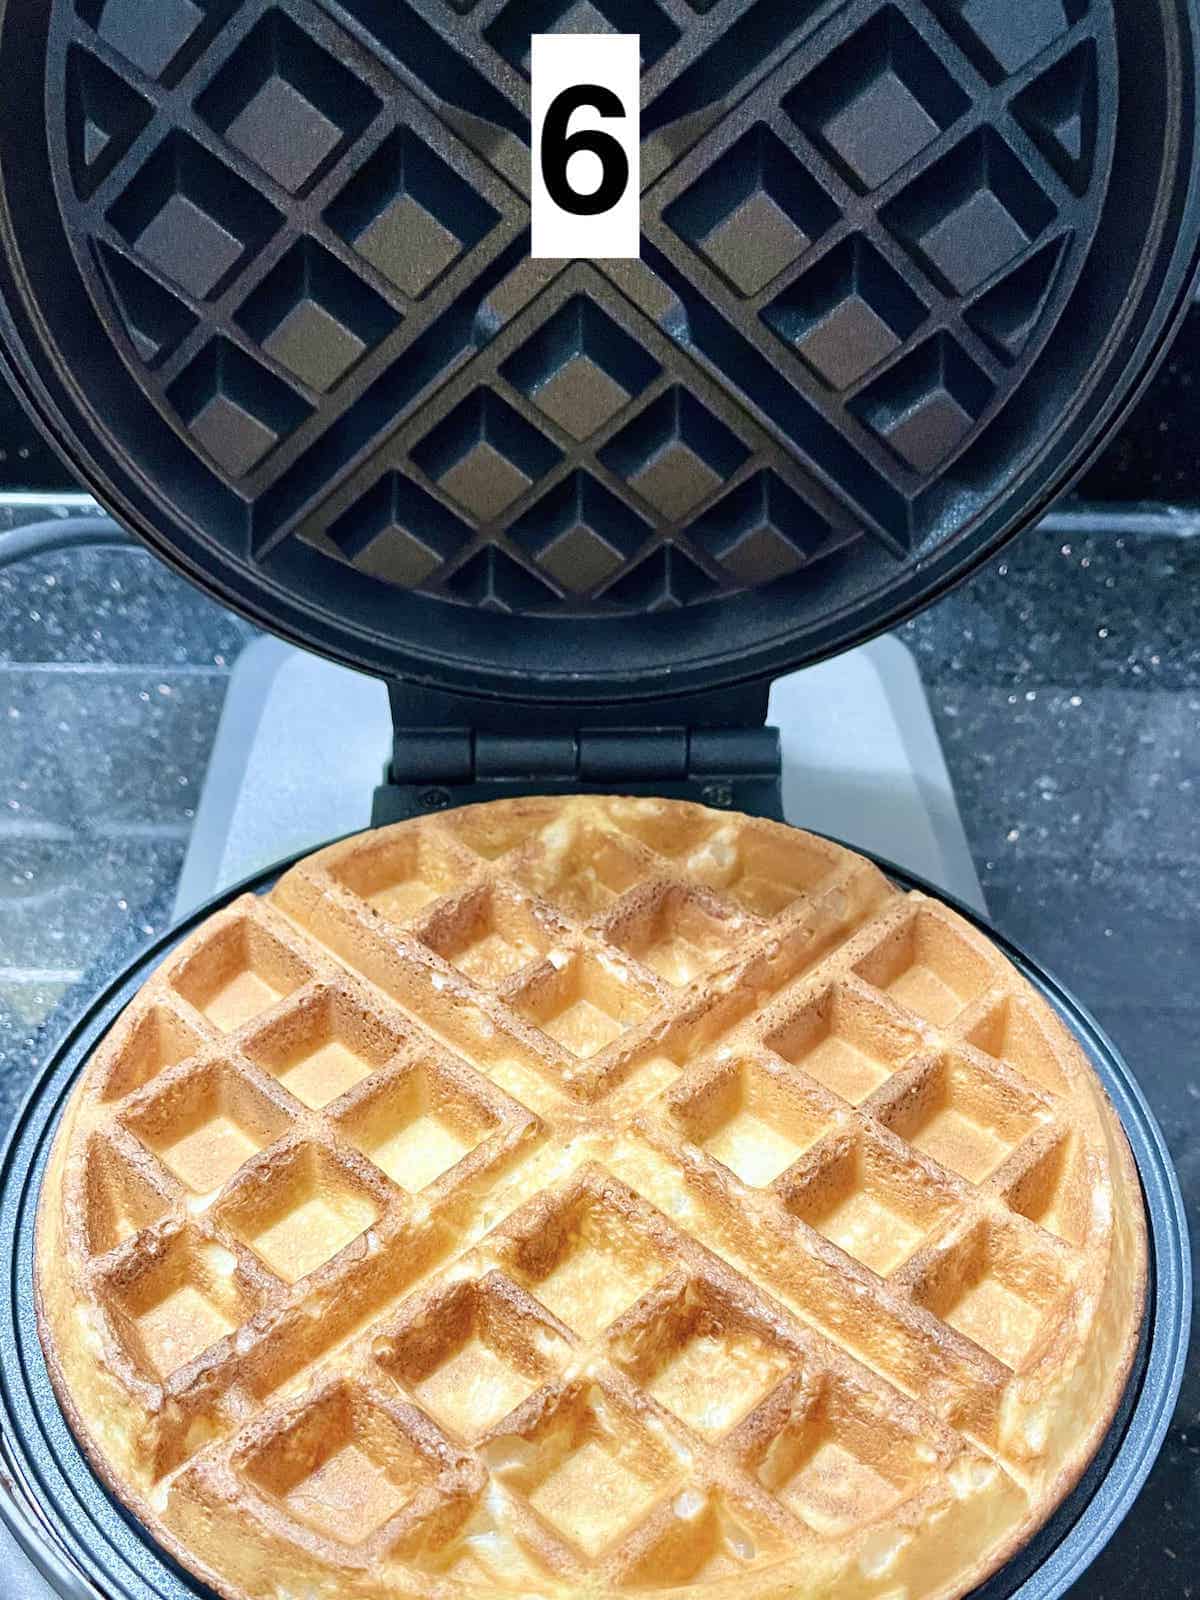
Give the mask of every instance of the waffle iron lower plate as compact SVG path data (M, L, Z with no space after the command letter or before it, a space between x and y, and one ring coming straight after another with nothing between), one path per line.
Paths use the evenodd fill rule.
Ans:
M264 893L293 861L289 859L233 888L147 947L69 1029L48 1057L11 1131L0 1162L0 1260L9 1264L8 1282L0 1302L0 1514L30 1558L64 1600L209 1600L212 1592L185 1573L109 1495L81 1454L54 1397L37 1335L32 1282L35 1208L55 1126L78 1074L110 1025L169 951L209 915L245 891ZM1094 1020L1062 986L968 909L951 901L957 911L986 933L1056 1010L1080 1043L1118 1110L1138 1167L1147 1210L1150 1256L1146 1321L1126 1393L1108 1435L1078 1486L1028 1546L971 1598L975 1600L1053 1600L1083 1575L1125 1517L1156 1458L1170 1421L1182 1381L1190 1328L1191 1268L1182 1198L1160 1130L1130 1070ZM899 886L948 898L890 863L877 862Z

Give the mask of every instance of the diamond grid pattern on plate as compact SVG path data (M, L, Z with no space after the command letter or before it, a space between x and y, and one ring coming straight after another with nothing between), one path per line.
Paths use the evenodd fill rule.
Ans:
M1085 254L1109 160L1098 134L1097 86L1113 51L1111 7L1096 0L1030 0L1017 24L1003 0L867 0L834 12L608 0L382 8L361 0L281 7L266 0L170 0L147 28L126 0L77 0L65 66L68 158L86 218L80 227L164 408L210 467L251 501L255 554L266 564L281 541L299 538L375 580L459 603L520 612L653 610L798 577L800 567L861 537L900 559L923 538L941 477L1024 377ZM731 466L668 452L629 509L659 513L649 528L564 521L562 496L547 496L544 523L517 464L487 452L463 470L468 499L434 496L447 512L473 511L484 529L464 541L443 520L429 541L405 523L355 527L358 504L387 470L400 480L397 499L420 504L398 436L444 379L460 403L494 382L494 341L545 299L538 339L507 349L498 394L519 393L530 425L575 452L654 395L654 368L690 393L696 365L715 377L716 420L735 433L747 409L770 419L762 462L793 491L782 524L757 539L710 535L703 481L736 488ZM644 41L646 250L640 269L600 268L568 310L553 295L567 269L522 262L527 152L526 54L531 30L608 31L636 26ZM239 395L192 407L227 345L251 362ZM634 319L614 342L601 283L617 286ZM814 438L825 479L818 490L801 463ZM832 535L811 539L813 509ZM186 77L187 103L165 98Z
M172 1396L158 1423L160 1471L186 1473L196 1493L229 1461L243 1486L308 1535L444 1573L519 1589L533 1580L634 1582L644 1568L694 1584L748 1569L804 1541L836 1540L985 1461L965 1433L996 1452L1005 1389L1067 1291L1089 1218L1061 1053L998 952L933 901L897 894L860 858L789 829L660 802L506 803L334 845L289 874L267 901L244 897L193 936L114 1032L95 1085L107 1153L85 1202L91 1263L131 1369ZM215 1437L189 1438L188 1417L235 1377L257 1416L220 1412ZM338 1372L306 1391L294 1379L340 1345ZM563 871L571 849L599 875L589 886ZM872 1286L871 1319L849 1317L865 1273ZM584 1107L598 1133L572 1143ZM300 1309L315 1292L325 1308L317 1320Z
M613 606L636 596L644 608L673 607L718 594L732 583L744 587L769 567L789 573L854 537L834 500L794 468L763 472L773 448L768 433L746 412L731 418L719 388L698 366L689 366L684 384L669 377L671 342L592 268L576 264L519 314L466 371L476 386L456 405L441 396L397 430L386 452L390 470L380 480L378 461L365 464L326 511L335 519L312 536L318 547L334 549L360 566L380 558L380 506L412 506L399 544L394 525L385 535L425 588L508 611L590 599ZM436 572L427 559L408 563L412 540L426 548L451 524ZM694 517L685 532L680 514Z

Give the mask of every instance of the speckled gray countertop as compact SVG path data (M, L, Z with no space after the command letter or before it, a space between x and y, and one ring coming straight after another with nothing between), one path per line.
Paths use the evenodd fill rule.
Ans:
M1161 1121L1194 1211L1200 1191L1200 832L1200 536L1088 531L1032 530L955 594L902 630L927 685L980 875L996 924L1067 982L1097 1014L1132 1063ZM6 1125L48 1040L74 1005L165 924L232 663L254 632L133 547L42 555L0 572L0 1127ZM1137 1583L1147 1595L1189 1596L1200 1572L1200 1369L1193 1363L1167 1447L1137 1510L1077 1593L1100 1598Z

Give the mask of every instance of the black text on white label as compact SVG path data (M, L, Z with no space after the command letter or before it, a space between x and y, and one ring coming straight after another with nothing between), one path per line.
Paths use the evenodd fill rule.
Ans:
M531 59L533 156L532 169L532 254L536 259L635 258L640 254L640 41L637 35L546 35L533 36Z

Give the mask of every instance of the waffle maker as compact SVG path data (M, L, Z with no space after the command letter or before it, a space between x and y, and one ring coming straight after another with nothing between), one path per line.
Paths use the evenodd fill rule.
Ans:
M6 0L0 6L0 333L6 374L46 436L103 504L178 570L276 635L388 682L395 746L373 808L376 823L508 793L578 790L654 793L780 817L779 741L764 722L771 679L849 649L930 603L1044 511L1112 430L1154 368L1186 306L1200 239L1196 145L1198 0L345 0ZM56 1115L89 1050L149 971L211 906L147 949L77 1020L45 1061L0 1165L0 1253L11 1268L0 1312L0 1514L53 1593L71 1600L194 1600L204 1594L100 1488L55 1407L32 1321L32 1213ZM980 1591L992 1600L1057 1596L1082 1574L1128 1510L1156 1455L1178 1394L1187 1342L1190 1284L1183 1207L1162 1139L1133 1076L1081 1006L1030 960L996 940L1072 1027L1121 1113L1142 1176L1153 1269L1142 1345L1121 1411L1086 1477L1031 1546ZM530 52L536 33L641 36L641 259L545 260L530 257Z

